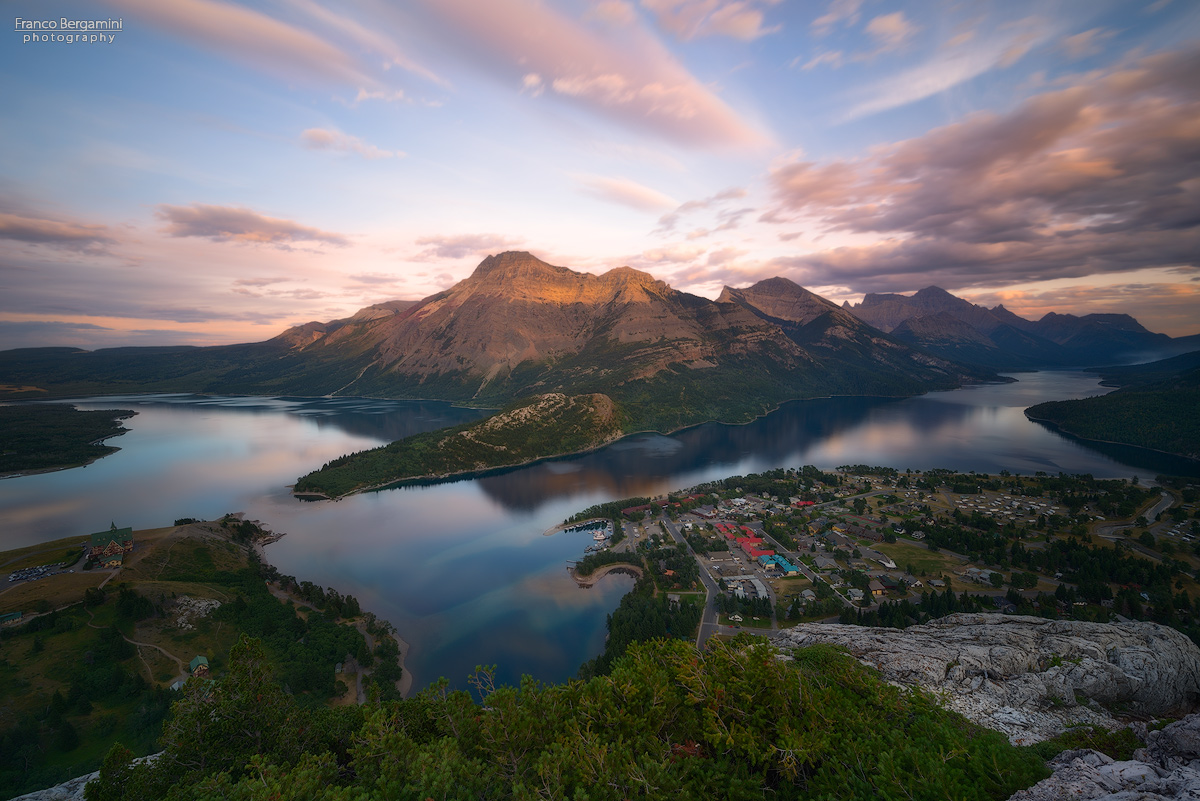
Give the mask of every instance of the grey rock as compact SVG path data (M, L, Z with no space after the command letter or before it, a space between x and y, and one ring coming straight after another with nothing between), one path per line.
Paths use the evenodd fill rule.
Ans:
M775 634L775 643L784 648L823 643L839 644L860 660L879 669L887 680L899 685L918 686L939 696L945 705L984 726L1004 732L1016 744L1028 744L1052 737L1071 725L1088 724L1112 727L1121 726L1105 708L1114 706L1149 716L1181 716L1194 710L1200 700L1200 650L1183 634L1155 623L1137 622L1104 624L1003 615L963 613L903 630L840 625L802 624ZM1099 704L1079 705L1079 698Z

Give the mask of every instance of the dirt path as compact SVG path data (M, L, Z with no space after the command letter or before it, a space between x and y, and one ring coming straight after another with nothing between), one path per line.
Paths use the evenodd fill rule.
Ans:
M146 668L150 683L155 682L152 670L139 649L145 647L155 649L176 663L179 677L185 677L189 675L182 660L158 645L136 641L129 638L122 634L122 639L136 647L139 658ZM88 627L103 631L104 627L94 624L94 614L88 609L89 618Z

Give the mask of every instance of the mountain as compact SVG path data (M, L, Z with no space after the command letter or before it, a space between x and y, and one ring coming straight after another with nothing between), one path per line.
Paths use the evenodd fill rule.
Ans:
M319 395L330 394L443 399L494 407L546 392L570 395L607 394L617 403L628 430L669 430L707 420L743 421L771 410L785 400L834 394L907 395L992 377L987 370L968 369L914 349L873 329L832 304L783 279L729 292L716 302L679 291L645 273L624 266L596 276L548 264L525 252L507 252L485 258L469 278L421 301L396 301L370 306L345 319L295 326L267 342L208 348L120 348L89 352L72 349L30 349L0 353L0 384L26 390L26 395L142 391Z
M1127 314L1094 314L1079 316L1050 312L1038 321L1027 320L1000 305L989 309L957 297L933 285L908 296L896 294L867 294L859 305L844 304L843 308L871 325L936 354L993 369L1017 370L1044 367L1079 366L1101 360L1138 361L1180 353L1194 348L1191 337L1176 341L1167 335L1151 332ZM984 338L973 338L969 348L963 338L969 336L959 327L952 334L944 317L938 315L947 315L971 327ZM935 316L939 321L911 322Z
M817 362L849 383L867 383L891 387L894 392L905 393L920 385L960 383L965 380L992 378L990 370L971 370L958 363L926 353L872 327L835 304L787 279L775 277L743 289L724 288L717 303L733 303L744 307L764 321L777 326L796 344L812 355Z

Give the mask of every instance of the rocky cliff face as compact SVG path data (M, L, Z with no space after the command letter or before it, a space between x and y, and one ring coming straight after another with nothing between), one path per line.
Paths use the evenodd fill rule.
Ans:
M1113 709L1155 716L1176 716L1192 712L1200 701L1200 650L1184 634L1154 623L1100 624L992 614L959 614L903 630L836 625L802 624L779 633L774 639L782 648L826 642L843 646L860 660L879 669L890 682L921 687L939 695L948 707L985 726L1004 732L1016 744L1027 744L1054 736L1070 725L1085 723L1114 726Z

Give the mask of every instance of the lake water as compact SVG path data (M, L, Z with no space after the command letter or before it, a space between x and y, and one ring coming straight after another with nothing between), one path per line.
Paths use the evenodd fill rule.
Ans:
M1036 402L1104 393L1094 376L1073 372L1018 374L1019 383L979 386L905 399L843 398L796 402L745 426L706 424L669 436L637 434L600 451L470 480L381 491L332 502L299 502L286 489L298 476L339 455L481 416L479 412L439 403L342 399L230 398L175 395L101 397L72 401L82 409L131 408L139 413L124 423L130 432L109 442L122 450L87 467L0 481L0 547L9 548L107 528L110 522L139 529L169 525L178 517L214 518L238 510L288 535L268 549L268 557L281 571L356 595L366 608L393 622L413 648L407 664L419 688L444 675L459 688L477 664L497 664L500 679L515 683L524 672L544 681L563 681L603 647L605 619L633 583L627 576L608 576L591 589L580 589L566 576L565 561L578 558L591 539L584 534L543 536L544 531L587 505L623 497L654 494L732 475L811 464L826 468L859 463L919 469L941 467L982 472L1088 472L1100 477L1148 476L1187 468L1186 463L1125 448L1095 449L1028 421L1021 411Z

